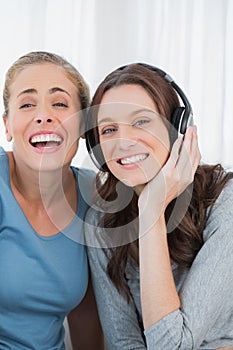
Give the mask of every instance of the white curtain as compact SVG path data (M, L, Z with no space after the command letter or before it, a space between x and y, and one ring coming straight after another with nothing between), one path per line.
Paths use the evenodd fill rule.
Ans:
M226 168L233 168L233 158L231 154L233 147L233 120L232 116L233 104L233 65L233 48L232 44L233 30L233 1L229 0L38 0L0 0L0 84L2 89L6 70L17 58L28 51L37 50L45 50L55 52L65 57L77 67L86 79L93 93L98 84L106 74L116 67L130 62L141 61L156 65L169 73L186 93L192 104L199 133L200 146L204 162L212 163L221 162ZM84 144L83 143L74 162L82 166L91 166L85 155ZM1 121L0 144L9 149L5 141L3 126ZM1 103L1 113L3 108Z

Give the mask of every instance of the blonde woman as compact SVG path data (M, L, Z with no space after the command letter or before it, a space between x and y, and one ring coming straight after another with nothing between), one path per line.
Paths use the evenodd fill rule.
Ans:
M63 324L64 318L68 314L73 349L102 349L102 335L88 271L88 266L85 248L82 244L82 220L87 209L92 185L93 176L88 170L71 167L71 162L77 150L83 111L89 105L89 93L87 85L77 70L68 62L58 55L46 52L31 52L19 58L7 71L4 92L4 121L7 140L13 142L13 151L7 153L0 147L0 324L0 349L24 350L28 349L41 350L64 349L64 331Z

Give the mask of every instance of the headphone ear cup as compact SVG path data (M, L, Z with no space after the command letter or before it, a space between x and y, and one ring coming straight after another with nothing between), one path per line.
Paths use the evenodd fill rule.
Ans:
M171 147L177 138L180 131L180 127L182 118L184 114L185 108L186 107L179 107L175 109L171 117L170 137Z
M183 107L179 107L177 108L176 108L172 115L171 119L171 123L177 131L177 132L181 131L179 129L180 123L181 125L181 120L183 116L185 108Z
M98 169L102 171L108 171L107 165L106 165L100 145L97 141L96 136L94 132L94 129L90 129L85 133L86 145L87 149L90 156L92 160Z

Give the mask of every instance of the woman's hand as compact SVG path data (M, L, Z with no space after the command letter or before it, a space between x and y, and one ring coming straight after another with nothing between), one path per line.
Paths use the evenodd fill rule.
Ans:
M140 195L138 204L139 206L140 221L146 222L148 228L154 223L163 215L166 208L171 201L182 193L193 181L195 172L200 161L201 157L198 145L196 126L189 126L183 139L179 137L173 145L170 156L165 164L156 176L145 186ZM143 231L145 232L145 226Z
M167 315L180 308L180 300L176 288L171 268L171 264L167 240L167 224L165 220L164 212L168 204L186 189L189 184L193 182L194 175L200 160L200 154L197 141L196 127L189 127L185 135L184 140L178 139L174 144L169 158L166 163L156 176L145 186L139 197L139 250L140 272L140 280L142 312L144 328L147 329ZM182 208L185 211L188 207Z

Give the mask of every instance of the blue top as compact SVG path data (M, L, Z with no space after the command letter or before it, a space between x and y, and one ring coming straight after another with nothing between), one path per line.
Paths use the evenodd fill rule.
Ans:
M78 192L78 210L75 218L63 231L51 236L41 236L32 228L12 192L10 184L8 158L5 151L0 146L0 349L23 350L64 350L64 333L63 322L67 313L79 304L86 292L88 280L88 266L85 246L81 244L83 233L83 218L88 206L79 189ZM92 173L88 170L72 168L80 187L80 181L86 194L91 192Z

